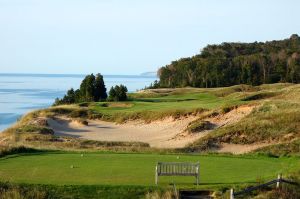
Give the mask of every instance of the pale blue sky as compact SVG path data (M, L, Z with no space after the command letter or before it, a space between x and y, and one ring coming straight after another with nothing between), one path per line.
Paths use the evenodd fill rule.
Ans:
M287 38L294 33L300 34L300 0L294 0L118 0L0 0L0 72L5 73L63 73L82 74L100 72L104 74L138 74L149 71L155 71L161 66L168 64L173 60L199 53L205 45L219 43L224 41L245 42L272 40Z

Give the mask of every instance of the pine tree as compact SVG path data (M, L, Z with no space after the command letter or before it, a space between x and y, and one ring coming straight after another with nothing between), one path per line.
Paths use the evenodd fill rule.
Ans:
M107 96L106 89L104 82L103 77L99 72L96 76L95 81L94 90L95 88L94 93L94 101L99 101L106 100Z
M109 101L116 101L117 100L116 97L116 92L114 87L112 86L109 92Z
M127 87L121 84L119 88L119 93L117 94L119 94L118 98L119 96L119 101L126 101L127 99L127 94L126 93L128 92Z
M85 101L89 102L94 101L95 84L95 76L92 74L87 76L86 87L86 96Z
M127 95L126 93L128 92L127 87L121 84L119 87L119 85L115 85L117 86L111 88L109 92L109 101L126 101L127 99Z
M107 96L106 89L104 82L103 77L99 72L95 77L93 74L85 76L85 77L82 81L79 89L75 90L72 87L71 89L67 91L66 95L61 99L57 98L54 104L52 105L68 104L84 102L89 102L106 100ZM118 98L115 99L118 100Z

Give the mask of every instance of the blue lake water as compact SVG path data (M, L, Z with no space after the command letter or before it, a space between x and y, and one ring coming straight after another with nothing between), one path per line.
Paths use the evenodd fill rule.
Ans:
M52 105L56 97L62 97L68 89L72 88L77 89L85 75L69 75L35 74L0 74L0 131L1 131L16 122L18 118L24 114L33 110L48 107ZM113 86L119 84L126 85L130 93L149 85L158 78L151 76L125 75L104 75L104 80L108 91Z

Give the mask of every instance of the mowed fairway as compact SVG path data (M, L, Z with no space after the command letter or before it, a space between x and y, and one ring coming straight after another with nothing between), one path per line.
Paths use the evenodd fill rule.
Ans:
M147 111L156 112L160 112L176 111L192 111L198 108L213 109L221 107L225 105L236 105L246 103L234 97L230 98L222 98L218 97L213 94L209 93L202 93L199 91L193 91L196 93L170 94L167 96L158 97L140 98L133 98L132 101L119 103L117 102L110 103L104 102L96 103L96 105L92 106L92 110L105 114L109 115L120 114L128 114ZM112 106L105 107L103 104L111 104ZM128 106L118 106L118 104L125 104Z
M293 158L243 157L224 156L210 155L169 155L147 154L125 154L103 153L85 153L83 156L79 153L42 153L38 154L29 154L8 156L0 159L0 177L1 181L7 181L21 183L55 184L84 185L100 184L107 185L154 185L154 174L155 166L157 161L184 162L195 162L199 161L201 166L200 171L201 172L200 179L201 184L208 185L249 183L254 182L258 179L268 179L273 178L279 173L284 173L293 169L299 167L299 159ZM194 183L194 177L161 177L160 182L162 185L174 182L180 185L186 185Z

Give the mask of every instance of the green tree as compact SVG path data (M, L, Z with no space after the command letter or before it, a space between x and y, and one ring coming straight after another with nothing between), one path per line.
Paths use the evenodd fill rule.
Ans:
M281 40L262 43L263 42L245 43L223 43L219 45L209 45L204 48L201 53L192 57L182 58L178 60L174 61L158 70L159 82L159 87L183 87L187 86L200 87L212 87L229 86L237 84L242 84L259 85L265 83L287 82L300 83L300 37L294 34L288 39ZM151 87L155 87L153 83Z
M61 99L57 98L54 103L54 105L67 104L77 103L82 102L88 102L105 100L107 97L106 88L104 82L103 77L99 72L95 77L93 74L85 76L80 85L80 88L75 91L73 88L67 91L66 95Z
M110 91L109 92L109 101L126 101L127 99L127 94L128 90L127 87L121 84L120 86L118 85L114 86L116 87L111 87Z
M106 89L104 82L103 77L99 72L96 76L95 80L94 91L94 101L99 101L106 100L107 96Z
M63 100L66 104L70 104L75 103L75 92L73 88L69 89L71 90L68 90L66 95L65 95Z
M116 93L115 88L112 86L109 92L109 101L117 101L117 98L116 95L117 97Z
M94 101L95 87L95 77L92 73L90 76L89 74L86 78L86 84L85 97L85 101L89 102Z
M128 90L127 87L121 84L119 87L119 91L118 96L119 94L118 98L119 96L119 101L126 101L127 99L127 94Z

